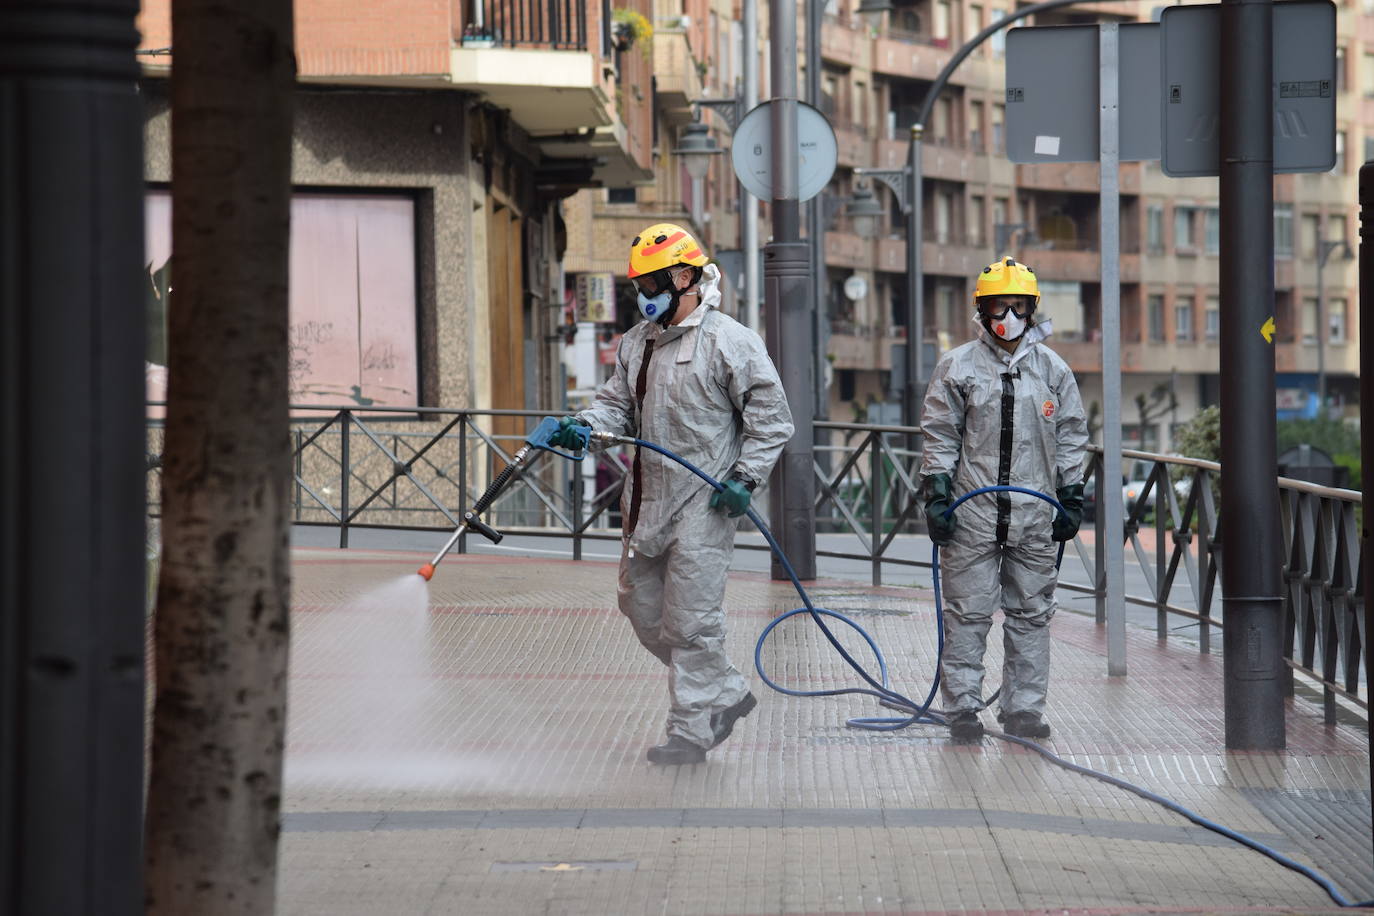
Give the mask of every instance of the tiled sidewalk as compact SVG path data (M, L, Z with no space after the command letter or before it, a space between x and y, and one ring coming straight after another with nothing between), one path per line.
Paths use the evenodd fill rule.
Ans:
M769 691L753 671L753 641L769 619L800 604L789 587L750 574L731 576L731 658L753 681L761 705L704 764L677 769L650 766L643 750L662 739L667 677L615 611L615 567L606 563L451 555L427 587L414 573L422 555L298 549L294 555L295 605L280 913L627 914L1253 912L1335 912L1329 896L1307 879L1133 794L1058 767L1026 749L990 738L979 748L955 747L931 725L881 735L845 727L847 717L889 714L868 697L796 699ZM1055 619L1049 749L1071 761L1135 782L1318 869L1350 899L1374 898L1367 741L1363 728L1321 725L1318 708L1300 700L1288 708L1288 749L1280 754L1223 751L1221 660L1130 632L1127 678L1105 676L1105 636L1088 618L1063 612ZM858 619L885 651L895 687L923 699L934 666L935 630L930 592L823 580L812 590L818 603ZM807 617L780 626L763 655L772 677L813 690L857 683ZM996 627L989 645L989 671L1001 670ZM855 657L868 657L860 639L843 636Z

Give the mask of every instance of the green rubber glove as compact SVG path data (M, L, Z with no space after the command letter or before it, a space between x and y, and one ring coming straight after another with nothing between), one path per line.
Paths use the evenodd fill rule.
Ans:
M1057 499L1064 508L1065 512L1057 512L1053 522L1052 537L1055 542L1068 541L1075 537L1081 525L1084 499L1084 484L1080 483L1059 488L1056 492Z
M567 416L560 419L558 429L550 434L548 441L550 445L561 447L574 451L579 451L585 448L588 443L591 429L587 426L579 423L575 417Z
M715 491L711 496L709 504L711 508L724 508L729 518L736 518L744 515L749 506L753 485L738 476L731 476L724 484L724 489Z
M954 503L952 478L945 474L927 476L922 483L922 489L925 494L925 513L929 535L935 544L944 546L952 542L958 522L952 512L946 513Z

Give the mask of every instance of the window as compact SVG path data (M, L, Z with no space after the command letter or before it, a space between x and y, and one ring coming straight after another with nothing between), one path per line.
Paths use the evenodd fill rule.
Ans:
M1004 152L1004 139L1005 105L993 103L991 113L992 117L991 130L992 149L994 153Z
M1345 46L1337 46L1335 54L1335 90L1338 94L1343 93L1347 90L1348 83L1347 76L1347 54Z
M609 188L607 191L607 203L612 204L632 204L636 202L636 189L634 186L625 188Z
M941 191L935 195L935 241L940 244L949 244L952 236L953 210L953 196L948 192Z
M994 56L1000 58L1005 56L1006 29L1002 29L992 35L989 41ZM997 23L1007 17L1006 9L993 8L991 12L991 23ZM1374 0L1367 0L1367 2L1374 3Z
M950 0L937 0L935 5L934 16L933 37L937 46L947 47L951 33L951 5Z
M1302 214L1299 241L1301 253L1304 258L1315 258L1318 252L1320 233L1320 220L1317 214Z
M1347 340L1346 334L1347 314L1347 302L1343 297L1330 300L1328 311L1329 322L1328 327L1328 341L1332 344L1345 344Z
M943 145L949 145L953 137L953 100L946 94L937 100L934 109L934 122L932 134L935 141Z
M1206 255L1219 255L1220 239L1220 217L1218 208L1209 208L1205 211L1204 220L1204 241Z
M1335 137L1335 163L1332 168L1331 172L1335 174L1344 174L1346 170L1345 153L1347 132L1343 130L1337 130Z
M1205 300L1204 317L1204 339L1208 341L1217 341L1219 337L1220 324L1219 313L1219 297L1209 297Z
M1362 0L1361 7L1362 14L1367 16L1374 15L1374 0Z
M1174 210L1174 246L1176 251L1182 253L1193 253L1196 248L1196 240L1194 234L1194 219L1196 208L1188 206L1176 206Z
M1316 298L1307 297L1303 299L1301 324L1302 328L1302 343L1311 345L1317 343L1317 330L1319 317L1318 303Z
M982 101L971 101L969 108L969 136L970 148L977 153L984 153L984 115L985 107Z
M970 4L967 9L967 29L965 37L965 41L972 39L983 27L983 7L979 4Z
M1361 55L1361 67L1360 82L1362 95L1367 98L1374 98L1374 53L1366 52Z
M1148 252L1152 254L1161 254L1164 250L1164 211L1162 205L1152 204L1147 209L1147 244Z
M1164 329L1164 297L1160 294L1151 294L1147 299L1148 340L1153 343L1163 342L1165 338Z
M1193 318L1193 305L1190 299L1178 299L1175 303L1175 340L1180 341L1190 341L1194 339Z
M1364 136L1364 161L1367 162L1374 158L1374 134Z
M1277 257L1292 257L1294 252L1294 244L1293 205L1289 203L1275 203L1274 208L1274 252Z
M975 246L981 246L985 244L985 233L986 211L985 197L975 195L970 198L969 233L969 244Z
M1009 199L1004 197L999 197L994 199L992 211L992 220L994 227L1007 223L1009 215ZM1000 257L1000 251L996 254Z

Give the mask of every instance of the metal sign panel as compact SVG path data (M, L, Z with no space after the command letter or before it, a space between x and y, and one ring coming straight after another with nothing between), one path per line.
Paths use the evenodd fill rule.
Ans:
M1298 0L1273 4L1274 172L1328 171L1335 166L1335 128L1336 106L1335 77L1335 5L1329 0ZM1163 172L1176 177L1219 175L1220 159L1220 61L1219 56L1220 4L1166 7L1161 18L1163 109Z
M749 193L764 201L772 200L771 121L770 102L765 101L754 108L744 117L734 132L731 153L732 162L736 175ZM805 202L820 193L830 181L838 161L838 145L833 129L824 115L811 105L798 101L797 128L799 147L798 182L798 199Z
M1014 28L1008 33L1006 47L1006 107L1007 157L1019 163L1094 161L1099 160L1099 26L1083 25ZM1159 26L1154 23L1130 23L1119 26L1119 67L1120 161L1159 159L1160 155L1159 115L1160 101L1158 88L1160 76Z

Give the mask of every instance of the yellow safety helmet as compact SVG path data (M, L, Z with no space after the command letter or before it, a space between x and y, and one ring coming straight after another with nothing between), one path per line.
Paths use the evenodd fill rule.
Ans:
M668 223L659 223L646 228L632 242L627 277L633 278L680 264L703 267L709 263L709 259L695 238L688 231L677 225Z
M991 296L1015 295L1033 297L1037 307L1040 299L1037 279L1032 269L1009 256L1005 256L982 269L977 278L974 295L975 307L980 298Z

